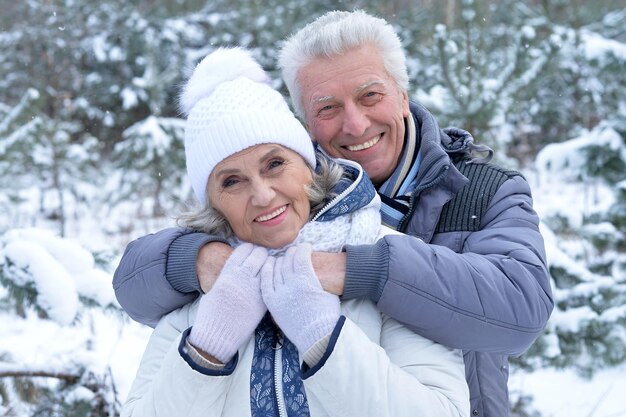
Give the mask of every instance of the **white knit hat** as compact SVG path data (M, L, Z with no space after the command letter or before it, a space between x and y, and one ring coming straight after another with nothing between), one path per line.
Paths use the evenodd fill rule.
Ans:
M194 191L198 199L202 204L206 203L206 189L209 176L217 164L232 154L258 144L271 143L280 144L300 154L312 167L316 166L314 147L306 130L290 110L282 95L269 85L269 77L248 51L240 48L220 48L206 57L198 64L189 80L184 86L180 99L180 106L187 119L185 127L185 150L187 170Z

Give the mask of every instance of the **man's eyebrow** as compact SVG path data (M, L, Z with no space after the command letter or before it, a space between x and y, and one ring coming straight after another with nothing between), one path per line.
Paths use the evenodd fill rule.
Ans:
M383 80L373 80L365 83L361 85L356 87L354 90L355 93L359 93L365 90L374 85L377 85L386 86L386 82Z
M313 103L318 104L316 103L321 103L333 100L334 98L334 96L332 96L328 95L330 96L326 96L315 98L313 101Z
M361 85L356 87L354 90L355 93L359 93L364 90L374 85L386 86L386 82L383 80L373 80L365 83ZM313 101L314 104L322 103L334 100L336 98L330 95L328 96L316 97Z

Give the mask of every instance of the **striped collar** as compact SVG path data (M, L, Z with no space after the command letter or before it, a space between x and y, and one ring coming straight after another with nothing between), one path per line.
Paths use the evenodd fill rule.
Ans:
M382 201L381 213L383 223L387 226L396 229L409 208L409 196L415 187L421 159L419 133L418 135L416 122L412 113L411 116L405 119L405 123L406 129L403 153L398 165L390 177L379 187L378 192Z

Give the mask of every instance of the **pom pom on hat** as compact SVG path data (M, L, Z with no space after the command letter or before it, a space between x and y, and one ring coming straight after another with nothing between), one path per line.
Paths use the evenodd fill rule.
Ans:
M244 77L256 82L268 84L270 80L267 74L262 68L258 62L256 62L249 51L244 49L235 47L236 48L220 48L215 51L200 61L194 70L192 76L185 85L179 99L179 108L184 115L188 116L192 108L199 100L212 94L216 87L220 84L227 81L231 81L239 77Z
M179 101L180 107L187 117L185 128L185 149L187 169L191 184L197 198L202 204L206 203L206 189L209 176L217 164L234 153L259 144L274 143L284 146L300 154L310 166L316 167L315 151L311 140L306 130L293 114L282 96L269 85L270 78L248 51L240 48L220 48L203 59L196 67L188 82L184 85Z

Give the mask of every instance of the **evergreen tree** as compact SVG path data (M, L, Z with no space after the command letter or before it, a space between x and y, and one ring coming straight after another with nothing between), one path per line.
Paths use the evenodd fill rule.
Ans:
M626 69L626 54L624 33L617 31L614 27L626 24L626 9L615 11L601 21L588 21L589 16L597 15L594 9L600 6L596 3L583 2L579 9L565 6L559 14L553 12L543 16L535 12L532 18L547 20L546 24L553 26L551 41L559 52L548 63L547 71L529 88L520 90L515 97L509 118L517 133L512 142L512 150L520 152L520 156L532 157L547 143L564 141L596 126L603 121L623 113L623 93L626 81L622 75ZM575 20L575 24L567 20ZM563 21L569 25L562 25Z
M116 382L121 377L113 373L109 359L102 354L112 345L109 332L117 327L119 333L127 324L114 300L109 275L95 267L93 255L74 242L56 237L53 233L32 229L13 229L0 236L0 316L3 322L2 337L5 342L0 349L0 411L6 416L43 415L76 416L118 416L120 407L119 395L116 391Z
M124 141L117 144L113 153L117 168L109 184L109 193L113 204L131 200L139 203L136 215L143 216L161 217L167 213L172 214L187 200L189 188L184 186L186 175L183 144L184 121L181 119L151 116L133 125L124 132ZM144 204L148 205L148 210L144 209Z
M529 89L543 74L554 53L554 47L549 38L549 29L544 20L529 21L521 18L523 6L516 3L506 2L493 8L508 10L509 16L508 20L499 20L500 16L490 9L490 3L465 0L461 2L456 27L446 27L443 23L435 26L433 51L427 57L433 68L427 65L419 76L422 81L417 83L417 96L444 124L460 126L468 130L480 141L498 150L505 149L511 141L515 133L511 128L508 118L514 104L515 97L520 91Z
M624 263L626 236L623 226L624 200L623 189L615 184L623 184L626 179L626 135L616 130L614 123L605 123L575 139L546 147L538 157L538 163L548 176L558 174L573 182L579 182L591 203L589 209L581 211L579 216L572 216L572 206L543 219L554 232L546 231L550 269L553 280L555 308L544 335L515 363L530 369L545 366L575 369L582 375L591 376L596 371L626 362L626 270ZM596 209L590 208L608 199L613 200L608 211L601 206Z
M31 137L41 124L40 118L35 117L36 113L34 104L40 96L37 90L30 89L23 96L17 105L13 107L0 103L0 153L2 157L0 161L0 189L6 190L0 194L0 208L6 215L7 225L0 225L0 229L7 227L10 220L13 216L9 215L15 204L21 201L18 190L26 186L33 185L24 179L23 170L24 157L30 150L31 144L26 138Z

